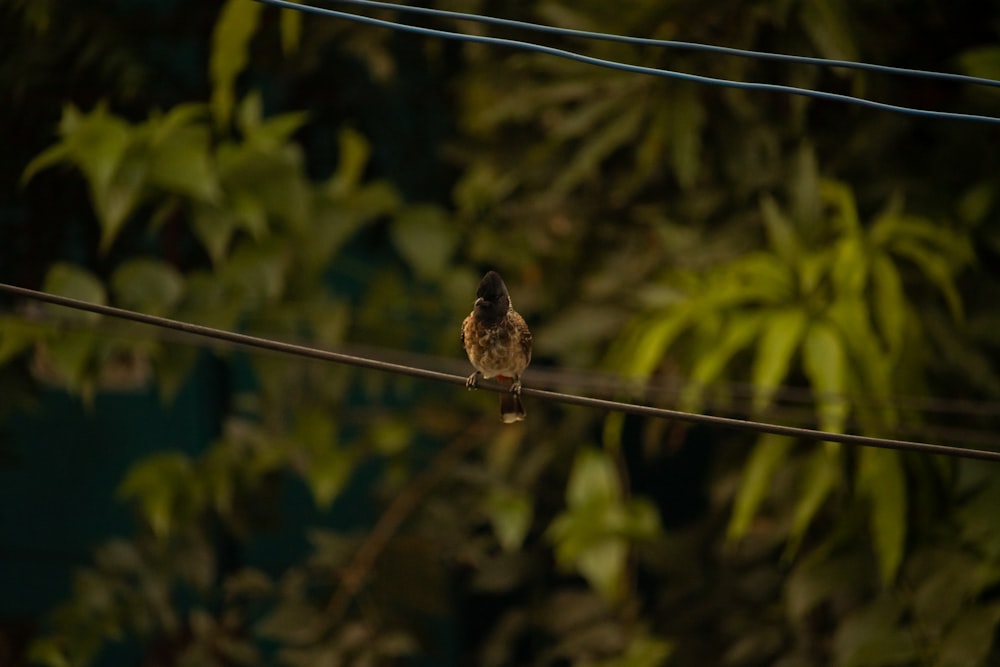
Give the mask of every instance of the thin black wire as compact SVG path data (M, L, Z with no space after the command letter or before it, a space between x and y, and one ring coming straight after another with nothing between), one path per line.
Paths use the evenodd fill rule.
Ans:
M605 398L633 400L640 397L645 400L661 399L676 400L692 389L707 392L704 407L722 406L728 413L747 418L754 417L752 401L760 389L752 383L731 380L702 385L678 378L646 377L627 377L606 371L543 367L531 370L532 386L554 390L571 389L596 394ZM899 394L876 396L854 393L818 394L808 387L781 385L775 389L772 406L768 411L769 418L805 424L814 422L816 401L821 398L848 401L853 405L871 409L888 407L943 415L1000 417L1000 400L957 399ZM414 366L437 365L441 371L460 373L468 367L467 362L409 351L361 344L345 344L338 347L341 352L362 357L377 357L390 362ZM135 336L134 332L90 322L86 323L54 317L52 313L38 309L0 310L6 318L16 318L28 323L57 327L61 331L95 331L112 340L127 340ZM924 432L933 432L945 438L966 443L1000 448L1000 436L994 428L973 429L921 424L912 424ZM192 344L201 337L166 329L159 339L168 342ZM262 319L262 323L265 337L267 319ZM908 431L900 430L892 435L901 436ZM286 342L302 344L286 338Z
M353 21L422 35L469 42L511 47L555 56L591 65L633 73L677 79L684 81L738 89L791 94L829 101L842 102L880 110L927 118L973 121L1000 124L1000 117L961 113L926 110L880 102L838 93L814 90L779 84L737 81L625 63L593 57L562 49L523 41L460 33L406 24L284 0L255 0L261 3L283 8Z
M524 387L521 394L564 404L620 412L633 415L710 425L737 430L880 448L1000 462L1000 452L885 438L826 432L818 430L687 412ZM0 283L0 291L31 299L214 339L243 346L435 381L464 386L467 377L420 368L253 336L89 302L12 285ZM509 391L509 387L493 382L480 382L479 387L496 392Z
M684 41L645 38L592 31L559 27L491 16L399 4L377 0L327 0L330 2L398 11L463 21L468 21L535 31L549 34L630 44L640 46L650 46L700 51L740 57L819 66L852 69L896 75L929 78L965 84L1000 87L1000 81L981 77L876 64L854 61L765 52Z

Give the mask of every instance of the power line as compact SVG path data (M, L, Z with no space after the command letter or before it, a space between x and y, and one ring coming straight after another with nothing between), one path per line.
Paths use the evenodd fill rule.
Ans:
M585 55L568 50L517 40L459 33L438 29L409 25L367 16L283 0L255 0L262 3L283 8L343 19L427 36L499 46L504 46L551 55L586 64L628 72L738 89L791 94L829 101L842 102L880 110L927 118L973 121L1000 124L1000 117L953 112L935 111L885 103L844 94L813 90L788 85L738 81L685 73L677 71L624 63Z
M647 377L626 377L612 372L554 367L537 367L531 371L531 386L559 391L568 387L602 397L623 400L668 400L672 404L694 388L707 394L701 404L707 411L718 405L732 416L749 419L755 415L752 400L759 391L758 385L732 380L703 385L679 378ZM825 393L819 396L809 387L780 385L774 390L773 403L767 413L769 418L787 423L805 425L813 423L818 398L841 400L859 408L892 408L944 415L992 417L1000 416L1000 400L957 399L901 394L874 396L858 393ZM406 350L361 344L348 343L337 346L341 353L364 357L376 357L393 363L416 366L434 365L443 372L461 373L467 369L468 363L458 357L448 358ZM95 331L109 340L128 340L136 337L135 331L106 325L102 322L84 322L55 317L48 310L23 308L16 311L8 309L0 311L8 318L16 318L28 323L50 327L58 327L59 331ZM905 420L908 428L899 427L891 434L897 438L919 432L935 434L935 439L944 439L992 448L1000 448L1000 435L991 427L974 428L952 427ZM165 342L191 344L202 337L164 329L158 339ZM265 318L254 318L245 323L262 322L265 327L261 336L267 336ZM284 342L303 344L296 340L285 337ZM237 347L231 343L218 341L226 346Z
M955 83L1000 87L1000 81L986 78L958 74L899 67L846 60L833 59L766 52L683 41L638 37L593 31L567 28L491 16L406 5L378 0L328 0L331 2L403 12L528 30L557 35L646 46L694 50L732 56L835 68L842 68L896 75L938 79Z
M820 430L766 423L734 418L690 413L675 410L576 395L527 387L522 387L522 394L559 403L661 419L668 419L744 431L880 448L1000 462L1000 452L885 438L825 432ZM228 342L233 344L429 380L465 386L466 377L437 371L257 337L71 298L7 284L0 282L0 291L53 304ZM497 392L508 391L509 387L493 382L480 382L479 388Z

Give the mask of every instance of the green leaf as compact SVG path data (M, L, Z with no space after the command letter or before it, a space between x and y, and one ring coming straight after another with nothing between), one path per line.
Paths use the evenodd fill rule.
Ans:
M967 75L996 80L1000 80L1000 46L984 46L965 50L959 57L959 64L963 72Z
M632 327L632 334L626 337L617 354L624 359L619 362L623 375L642 378L650 376L663 359L667 351L677 337L690 326L694 309L686 306L681 306L649 319L643 318Z
M620 537L607 536L594 542L579 554L576 563L578 571L596 591L609 600L615 600L621 597L623 589L627 564L628 552L628 542Z
M722 339L712 344L707 351L697 357L691 373L690 382L681 393L679 403L681 410L694 411L699 409L702 395L709 385L716 380L735 354L747 347L760 330L764 321L759 313L740 313L735 314L726 321Z
M337 195L345 194L356 189L360 182L370 157L370 147L368 141L357 131L349 127L342 127L338 135L339 157L338 167L329 184L330 194Z
M304 12L295 10L282 9L280 13L280 28L281 42L283 54L287 57L294 55L299 50L301 39ZM298 2L298 0L290 0L293 2Z
M852 366L865 391L872 396L883 397L892 395L892 369L890 360L881 347L879 338L873 329L866 302L856 296L852 298L844 298L836 300L827 311L828 320L837 326L840 339L845 342L851 354ZM887 404L884 414L885 424L891 426L894 421L894 410Z
M819 190L822 201L833 209L833 214L831 221L840 233L846 235L853 234L859 231L861 227L855 199L853 192L849 186L841 182L828 179L823 179L820 183Z
M913 262L929 281L942 294L954 320L962 320L964 310L961 297L955 283L955 265L944 255L912 239L906 238L898 238L890 246L892 252Z
M801 21L803 27L820 54L826 58L844 60L858 60L860 56L851 27L855 21L848 13L848 8L852 5L836 0L815 0L801 6Z
M732 513L727 531L727 539L736 540L746 534L761 504L771 489L771 484L774 473L786 459L790 448L795 441L791 438L770 434L764 434L759 437L752 453L745 465L739 489L736 496Z
M824 430L837 433L843 432L849 409L845 396L848 367L843 341L835 328L822 320L815 320L809 324L803 343L803 367L816 396L820 427Z
M857 489L859 493L869 501L871 510L870 525L881 577L887 587L893 582L902 559L905 545L907 518L907 504L905 478L899 453L894 451L863 447L859 453Z
M903 289L902 282L896 267L889 257L880 254L875 257L872 265L873 311L882 337L889 353L894 358L898 358L902 348L905 324L907 317L908 304Z
M566 501L570 508L585 506L594 503L618 502L621 498L621 490L616 470L610 457L602 451L591 448L587 448L578 453L574 460L566 490Z
M318 507L325 509L329 509L333 502L340 494L355 469L355 456L349 451L335 445L331 442L326 447L313 451L305 471L305 477Z
M34 664L40 664L46 667L73 667L74 663L67 655L64 644L65 643L54 637L41 637L33 640L29 646L27 653L27 658Z
M39 172L60 163L72 161L73 153L70 145L65 142L61 142L49 147L33 159L29 163L22 173L21 184L25 185Z
M212 261L216 265L220 264L224 259L237 228L237 218L229 211L216 206L206 205L194 207L192 224L195 235Z
M186 125L166 133L150 146L148 182L166 190L204 201L216 201L220 195L220 188L210 157L210 135L207 127Z
M68 263L56 263L48 271L42 286L42 291L91 303L107 305L107 295L104 287L100 280L87 270ZM73 321L93 323L101 319L99 314L58 306L48 306L61 317Z
M838 294L863 294L868 282L869 264L869 258L861 236L856 234L850 234L842 237L833 248L832 277L834 286Z
M35 375L57 386L62 386L71 390L86 393L88 371L100 341L97 335L91 331L74 331L46 341L36 348L33 369Z
M591 667L662 667L674 650L674 646L672 642L641 634L631 638L623 653L609 660L594 663L587 661Z
M808 321L808 316L804 310L796 308L774 311L766 316L757 348L752 374L755 391L753 403L754 412L759 414L770 406L775 391L786 378L793 356L800 343Z
M511 552L519 550L531 526L533 514L533 507L531 499L527 494L507 489L498 489L489 494L486 501L486 511L500 546L505 551Z
M785 551L785 557L789 558L796 553L813 519L837 484L841 477L840 465L841 455L840 446L833 443L823 443L823 447L819 447L809 456L800 485L801 492L793 512L789 541Z
M767 195L761 199L760 208L769 245L786 264L794 264L802 255L803 250L801 240L792 222L785 215L771 196Z
M211 106L216 123L220 127L224 127L230 120L235 102L235 87L236 79L246 66L249 61L250 42L257 29L264 5L250 0L227 0L214 27L209 67L212 85Z
M957 206L960 219L968 225L977 225L983 222L986 218L997 199L997 190L993 182L987 181L969 188L964 192Z
M106 253L117 237L129 217L135 210L144 196L149 165L148 156L137 149L126 152L111 181L104 189L94 191L94 204L102 230L100 245L101 253Z
M117 493L120 498L136 502L153 531L159 537L166 537L180 521L189 517L191 511L198 507L203 499L196 481L192 461L185 454L178 452L161 452L144 457L130 469L118 487Z
M546 534L555 548L556 561L561 569L580 572L592 586L609 600L617 600L623 593L630 539L637 540L649 539L659 533L659 520L655 509L650 503L637 500L626 503L622 501L622 491L614 464L610 456L603 451L587 448L576 455L566 489L567 510L555 518Z
M30 322L16 316L0 318L0 367L15 357L28 350L44 337L44 330L39 324Z
M390 227L390 238L397 250L418 276L425 279L440 275L448 268L450 260L459 240L455 226L449 223L443 211L436 206L419 205L406 208L397 215Z
M170 265L162 261L144 258L134 258L126 261L116 269L111 278L111 286L117 300L122 307L156 315L162 315L171 311L181 299L184 289L184 278L180 272Z
M68 107L64 112L60 130L63 139L70 147L73 159L79 166L88 180L93 194L101 193L108 189L120 167L123 158L131 143L132 129L125 121L108 113L104 105L96 107L90 114L82 114L73 107Z

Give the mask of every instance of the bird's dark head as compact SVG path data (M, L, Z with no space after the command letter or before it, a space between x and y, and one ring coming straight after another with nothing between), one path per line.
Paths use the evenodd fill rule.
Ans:
M499 274L494 271L489 271L483 277L478 287L474 307L474 312L478 320L488 324L496 323L505 316L510 306L510 300L507 288Z

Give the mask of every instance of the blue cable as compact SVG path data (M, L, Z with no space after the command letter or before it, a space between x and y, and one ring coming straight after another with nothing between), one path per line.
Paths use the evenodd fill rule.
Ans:
M919 109L869 100L848 95L807 89L778 84L734 81L644 66L621 63L585 55L562 49L516 40L458 33L443 30L403 24L376 18L282 0L256 0L262 3L283 8L343 19L376 26L389 28L426 36L508 47L551 55L583 63L627 72L675 79L690 82L747 90L786 93L830 101L844 102L866 107L927 118L975 121L1000 124L1000 117ZM350 0L357 3L362 0Z
M764 52L682 41L635 37L583 30L557 27L516 20L467 13L404 5L376 0L327 0L333 2L383 9L518 28L558 35L638 45L695 50L734 56L827 67L835 67L899 75L930 78L965 84L1000 87L1000 80L949 73L930 71L851 61Z

